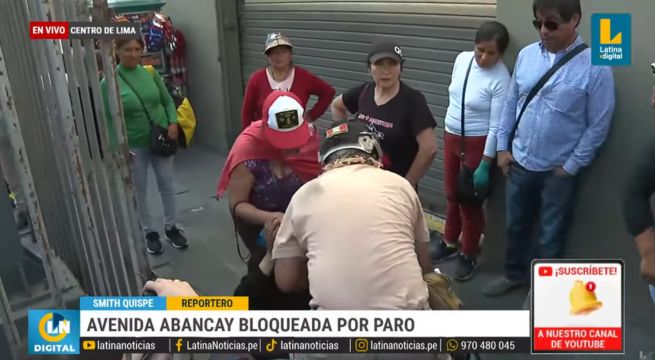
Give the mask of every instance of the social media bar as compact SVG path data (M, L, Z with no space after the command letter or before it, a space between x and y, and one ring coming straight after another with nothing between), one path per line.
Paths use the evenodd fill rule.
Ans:
M171 353L256 353L273 354L312 353L467 353L471 352L480 353L525 353L530 351L530 337L512 338L335 338L329 337L301 338L189 338L80 338L80 348L83 353L98 352L108 352L121 353L126 352Z

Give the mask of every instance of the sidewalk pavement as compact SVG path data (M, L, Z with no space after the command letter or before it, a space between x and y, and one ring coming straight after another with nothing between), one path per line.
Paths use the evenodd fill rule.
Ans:
M164 243L164 254L150 257L155 272L162 277L187 280L203 295L231 295L239 281L246 271L246 266L238 257L235 233L226 199L218 201L214 198L217 181L226 157L198 147L181 151L176 157L175 163L178 193L179 222L189 240L189 247L183 251ZM474 278L469 281L457 284L455 289L464 302L467 309L482 310L520 309L527 291L516 291L500 298L487 298L481 295L480 288L502 270L503 249L498 240L489 237L485 240L483 256L479 259L480 268ZM630 305L626 310L626 355L606 356L603 359L639 359L639 352L655 351L655 307L649 306L647 287L638 281L626 281L626 299ZM150 187L149 200L153 214L160 214L162 209L152 171L149 180ZM485 354L482 359L526 359L529 355ZM212 356L212 359L237 359L236 355ZM573 356L556 355L556 359L573 359ZM440 265L447 273L448 264ZM247 255L245 247L241 246L242 254ZM607 254L607 258L611 258L613 254Z

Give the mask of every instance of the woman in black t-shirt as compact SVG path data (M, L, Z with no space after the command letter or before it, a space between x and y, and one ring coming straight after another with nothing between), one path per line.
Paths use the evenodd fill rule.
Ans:
M353 114L360 120L368 124L369 129L377 134L385 155L383 162L385 168L406 178L415 188L431 164L437 152L437 142L433 129L436 124L423 94L400 81L401 72L404 59L400 47L394 42L387 40L380 40L373 43L368 59L369 70L374 82L360 85L337 97L332 103L332 112L335 120L344 120L347 116L347 111Z

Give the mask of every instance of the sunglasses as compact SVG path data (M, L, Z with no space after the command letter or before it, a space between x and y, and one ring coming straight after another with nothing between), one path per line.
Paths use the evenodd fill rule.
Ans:
M554 31L558 29L558 28L561 24L557 22L550 20L545 21L533 20L533 22L532 23L536 30L541 30L542 26L545 26L547 30Z

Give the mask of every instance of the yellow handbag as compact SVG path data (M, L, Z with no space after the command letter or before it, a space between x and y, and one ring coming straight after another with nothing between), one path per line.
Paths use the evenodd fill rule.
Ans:
M177 116L179 125L183 131L185 143L183 146L188 147L192 140L195 132L196 126L196 118L192 107L190 102L186 96L180 105L177 109Z
M186 97L182 98L177 96L172 96L177 106L177 116L178 124L182 131L180 138L180 143L179 145L186 148L190 145L194 136L197 123L194 111L188 98ZM144 68L154 77L157 73L153 66L149 65L144 66Z

